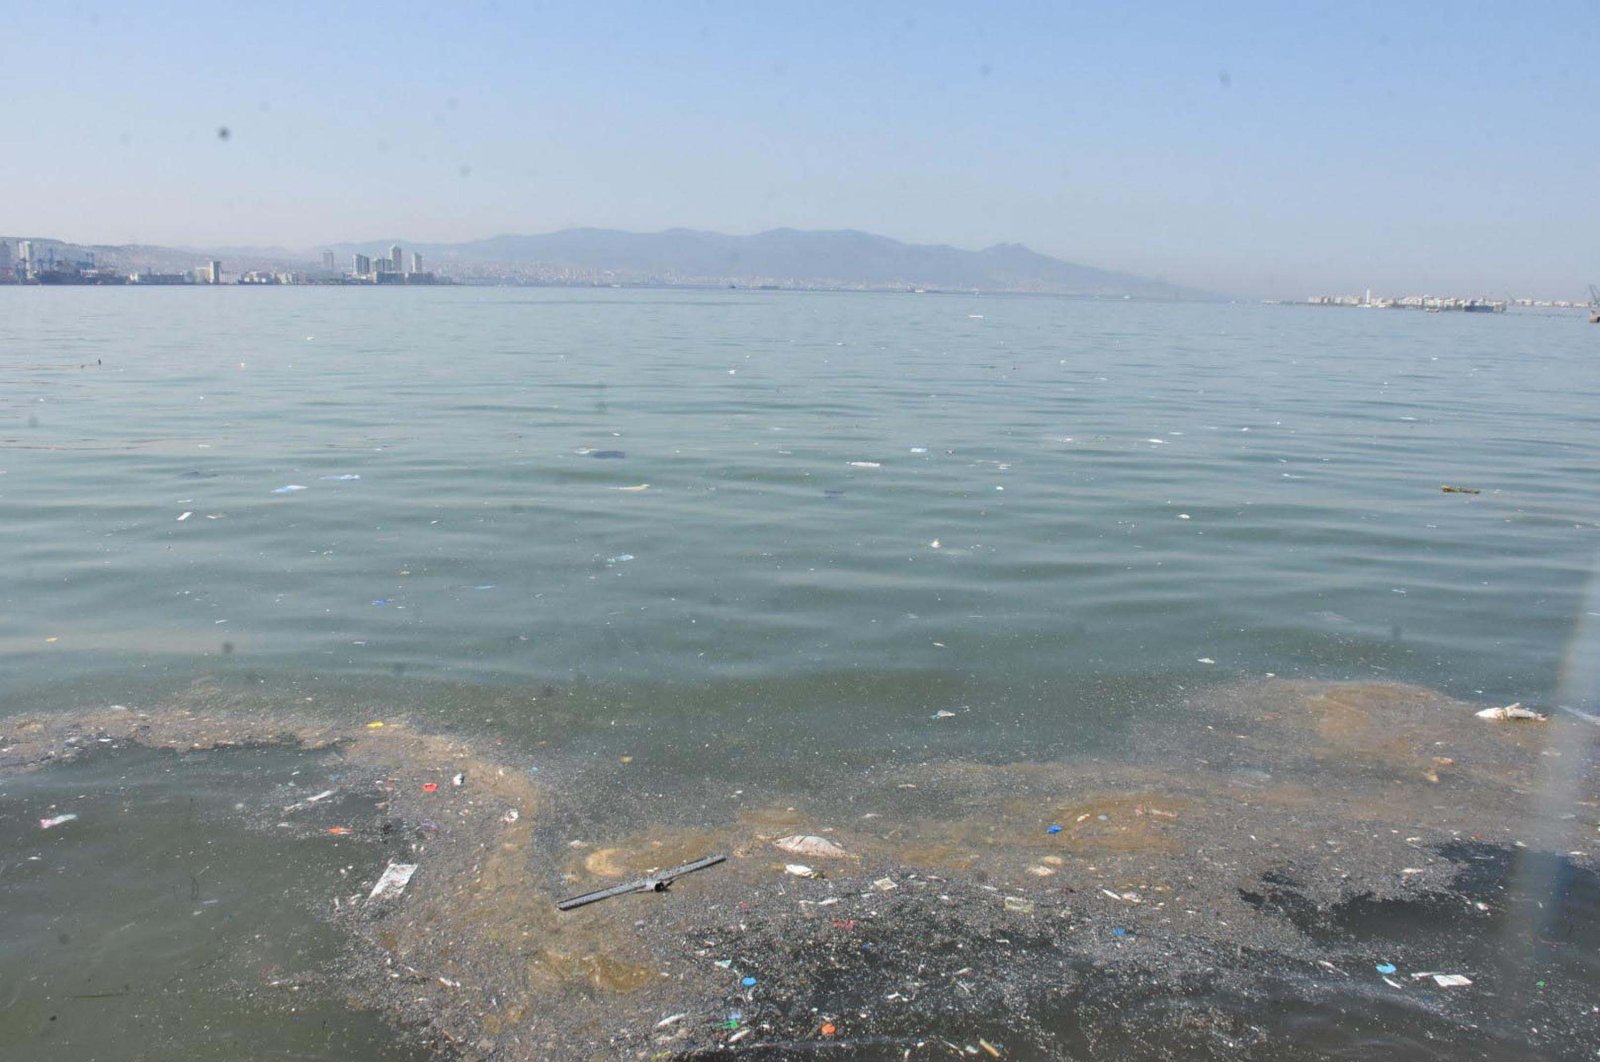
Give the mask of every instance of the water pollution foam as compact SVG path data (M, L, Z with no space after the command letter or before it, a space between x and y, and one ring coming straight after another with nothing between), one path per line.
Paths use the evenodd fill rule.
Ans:
M650 791L621 799L577 753L551 753L490 737L443 733L396 710L349 723L237 704L103 709L0 720L0 767L6 778L137 745L187 754L278 745L319 753L339 793L359 797L357 818L337 797L239 813L261 831L286 818L370 852L342 887L308 900L304 914L338 929L348 946L329 986L455 1059L946 1058L975 1051L1006 1058L1326 1057L1364 1043L1478 1057L1592 1057L1597 1045L1596 805L1590 740L1552 722L1506 725L1475 719L1476 706L1407 685L1271 681L1209 688L1180 702L1186 726L1154 721L1137 728L1127 757L993 763L955 757L822 772L813 788L730 793L714 776L660 782L645 748L631 754ZM712 855L729 858L660 892L624 895L563 914L555 901ZM1542 779L1556 769L1584 779L1570 800L1533 821ZM373 891L393 866L415 867L397 887ZM790 871L802 847L809 876Z

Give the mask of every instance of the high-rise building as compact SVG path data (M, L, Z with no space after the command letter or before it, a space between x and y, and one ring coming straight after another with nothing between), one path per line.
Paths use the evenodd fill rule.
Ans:
M353 254L353 273L358 276L366 276L372 272L372 260L367 256L359 254Z
M221 283L222 265L219 260L212 260L195 270L197 282L202 284L217 285Z
M12 263L12 249L9 241L0 241L0 272L10 271Z
M24 277L31 277L35 268L32 241L19 241L18 248L19 261Z
M402 271L403 267L402 248L397 244L391 246L389 257L390 267L389 271L396 272Z
M417 252L413 252L411 256L411 267L410 272L419 274L423 272L423 258L421 254Z
M335 258L334 253L330 250L326 250L322 252L322 266L325 271L333 271L335 267Z

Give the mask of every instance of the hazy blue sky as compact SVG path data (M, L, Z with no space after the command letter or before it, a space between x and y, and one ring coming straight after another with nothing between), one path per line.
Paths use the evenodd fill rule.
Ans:
M1600 4L1073 4L597 3L186 3L5 0L0 18L0 230L94 242L315 244L348 239L450 240L581 225L642 229L688 226L746 233L779 226L864 229L907 240L977 247L1009 240L1076 261L1243 293L1296 295L1329 289L1575 295L1600 277Z

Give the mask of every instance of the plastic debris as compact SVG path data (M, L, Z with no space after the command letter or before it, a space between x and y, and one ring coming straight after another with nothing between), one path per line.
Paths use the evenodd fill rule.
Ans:
M1062 832L1063 828L1060 824L1051 824L1047 829L1047 834L1058 834Z
M625 492L642 492L650 488L650 483L643 483L638 485L622 486L611 488L615 490Z
M656 1023L656 1028L664 1028L674 1024L686 1017L688 1012L681 1012L664 1018Z
M1197 658L1198 663L1210 665L1215 664L1215 660L1208 657Z
M1472 980L1461 974L1445 974L1433 973L1426 976L1430 976L1439 987L1463 987L1472 985Z
M875 469L883 467L880 462L868 461L852 461L848 463L850 467Z
M433 782L423 783L422 788L423 792L428 793L436 793L439 787L437 783Z
M452 786L458 788L464 786L466 775L463 771L453 776L451 780Z
M785 864L785 872L793 876L810 879L815 879L824 877L821 873L810 867L802 864Z
M1111 930L1111 934L1115 937L1122 938L1129 936L1129 931L1123 927L1115 927Z
M1034 909L1034 903L1021 897L1008 896L1003 899L1004 910L1022 913L1032 913Z
M511 824L517 822L520 817L518 810L514 808L506 811L501 817L501 821L506 824Z
M741 979L741 985L746 988L755 987L758 982L756 977L752 976L746 976Z
M41 829L49 829L78 819L78 815L74 813L67 813L46 818L39 819Z
M1455 493L1475 495L1481 494L1481 490L1474 488L1457 486L1446 484L1441 486L1442 493Z
M908 452L915 454L924 454L928 453L928 447L911 447Z
M628 562L637 558L631 554L624 553L606 559L605 564L612 565Z
M980 1038L978 1042L980 1047L993 1058L1001 1058L1001 1051L994 1045L985 1040Z
M368 898L369 902L391 895L399 895L406 887L418 868L418 864L406 864L390 862L375 885Z
M193 515L192 511L185 511L177 518L177 522L182 522L188 519Z
M295 484L290 484L274 489L271 493L280 494L286 494L306 490L307 486Z
M931 719L938 720L955 717L957 713L946 709L940 709L931 715Z
M833 1037L837 1032L837 1026L831 1022L824 1022L820 1027L819 1031L822 1036L827 1037Z
M1375 965L1375 970L1381 975L1391 975L1396 973L1397 968L1394 964L1386 962L1381 962Z
M1542 722L1547 722L1549 717L1525 708L1518 702L1506 706L1483 709L1475 713L1477 718L1496 721L1524 720Z
M841 859L850 858L849 853L834 842L822 837L813 835L790 835L773 841L774 845L782 850L795 854L818 858L828 858Z
M326 829L325 833L334 836L344 836L352 834L353 830L349 827L341 826L334 826Z
M367 729L380 729L385 726L385 723L381 721L372 721L366 724Z
M875 889L886 892L891 891L897 888L897 883L891 878L886 877L875 880L873 883Z
M619 450L592 450L586 452L586 456L597 459L622 459L626 457L626 452Z
M321 480L330 481L355 481L362 477L358 474L341 474L337 475L327 475L320 477Z

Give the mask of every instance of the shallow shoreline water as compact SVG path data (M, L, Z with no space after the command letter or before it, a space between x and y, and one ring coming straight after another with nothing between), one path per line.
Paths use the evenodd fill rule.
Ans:
M235 701L221 711L112 709L7 720L0 756L8 792L26 779L126 756L140 773L139 748L172 750L178 762L303 751L307 777L262 806L256 795L230 811L260 850L240 860L274 859L271 838L292 835L355 855L343 884L298 895L291 912L264 911L246 894L223 899L229 915L264 926L326 926L344 941L342 956L239 987L247 998L289 983L388 1017L398 1044L432 1043L444 1057L493 1059L623 1057L945 1057L981 1040L1012 1058L1330 1057L1366 1044L1436 1058L1585 1057L1594 1051L1596 885L1594 775L1582 720L1500 724L1475 718L1471 706L1411 687L1274 682L1207 690L1189 703L1213 737L1142 741L1138 757L989 764L942 758L852 773L808 791L732 791L710 776L655 790L648 751L603 769L589 757L521 752L491 738L430 734L395 715L353 726ZM731 859L658 895L626 896L560 915L553 900L714 853ZM400 896L367 897L384 864L418 865ZM796 857L772 843L793 834L824 836L844 854ZM1582 756L1577 791L1550 794L1563 751ZM22 1051L47 1041L16 1017L1 1025ZM85 822L44 830L51 845L70 845ZM125 805L120 829L161 831ZM1443 988L1421 973L1465 976L1471 984ZM1563 814L1540 822L1541 799L1554 796ZM808 881L784 869L800 859L818 874Z

